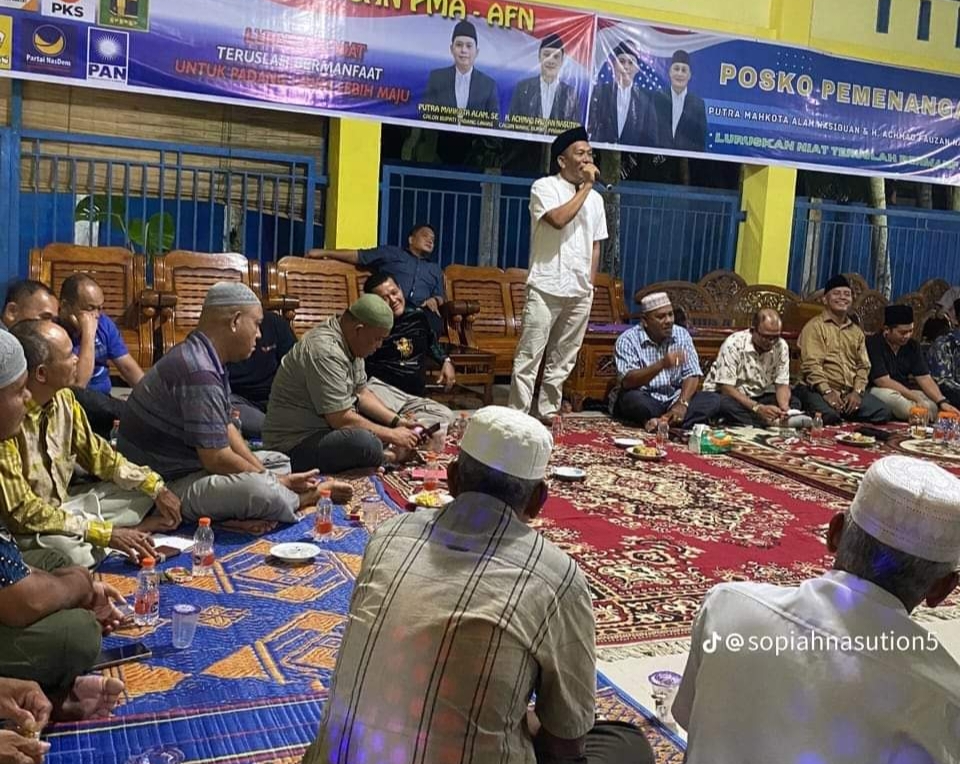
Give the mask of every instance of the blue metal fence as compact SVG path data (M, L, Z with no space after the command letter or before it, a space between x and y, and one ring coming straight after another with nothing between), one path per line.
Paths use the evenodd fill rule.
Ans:
M834 273L853 272L861 274L871 286L875 285L874 249L877 229L874 225L874 216L886 215L887 247L891 264L892 294L899 295L913 291L929 278L942 278L952 283L960 283L960 213L894 208L880 210L858 205L813 202L806 198L797 198L791 244L789 282L790 288L798 292L813 291Z
M318 173L313 157L268 152L45 131L22 130L17 151L4 151L3 163L15 163L20 171L16 247L19 254L18 273L7 277L25 274L28 249L57 241L133 247L136 251L182 249L213 252L236 251L266 263L288 254L301 254L322 239L321 219L322 191L327 179ZM8 148L15 135L0 135L0 146ZM166 238L161 235L165 220L168 227ZM5 127L0 133L11 134L13 129ZM78 232L77 221L85 233Z
M490 265L526 268L529 262L530 222L528 208L530 187L534 179L387 165L382 168L380 242L403 246L409 228L416 222L429 222L438 230L437 253L440 264ZM652 184L624 183L615 189L620 199L621 275L629 300L636 290L652 282L673 279L697 280L713 269L734 267L738 225L743 216L737 193ZM484 239L497 244L482 251ZM484 216L485 194L490 212Z

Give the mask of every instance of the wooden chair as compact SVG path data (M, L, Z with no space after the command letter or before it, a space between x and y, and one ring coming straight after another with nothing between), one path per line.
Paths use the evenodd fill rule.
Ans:
M855 315L862 330L867 334L873 334L881 330L884 324L884 313L888 302L881 292L868 289L860 295L859 299L855 301L850 312Z
M853 301L855 302L859 299L861 295L870 290L870 286L864 277L857 273L845 273L844 275L850 283L853 296Z
M452 302L474 303L480 310L464 319L462 331L463 343L494 354L496 358L495 373L509 375L512 371L513 355L520 335L522 314L525 303L526 270L513 268L504 270L498 268L451 265L444 270L445 289L448 300ZM457 343L458 336L450 339Z
M260 296L260 264L240 254L234 253L205 253L176 250L156 259L154 263L154 281L156 289L165 294L175 295L175 303L162 308L158 322L164 353L183 340L197 325L204 300L208 291L215 283L223 281L236 281L247 285Z
M590 324L621 324L627 320L627 311L624 303L623 282L605 273L598 273L596 278L593 301L589 320Z
M927 309L935 309L943 296L950 288L950 284L942 279L936 278L925 281L917 290L924 298Z
M300 300L290 324L298 337L330 316L340 314L363 293L363 284L370 273L349 264L336 261L287 256L280 259L268 272L268 302L272 305L282 301Z
M801 302L800 297L790 290L778 286L763 284L745 286L728 304L725 315L730 325L740 328L749 326L756 311L765 308L771 308L783 315L787 306L791 304Z
M924 295L919 292L912 292L904 295L897 299L895 304L911 306L913 309L915 321L919 321L926 313L928 307Z
M54 243L29 252L29 278L45 283L58 295L64 280L76 272L86 273L96 280L104 294L104 313L116 323L132 356L144 370L154 363L155 347L154 336L155 322L160 306L160 295L156 290L145 288L145 258L126 249L114 247L91 247L62 243Z
M730 302L748 283L738 274L732 271L720 269L711 272L699 280L698 285L708 292L721 312L725 312L725 308Z
M688 326L695 327L716 327L722 325L722 318L718 307L712 296L702 287L691 282L681 281L666 281L655 283L637 291L634 297L635 303L639 305L644 296L651 293L663 291L667 293L674 307L683 309ZM629 318L638 318L640 314L631 314Z

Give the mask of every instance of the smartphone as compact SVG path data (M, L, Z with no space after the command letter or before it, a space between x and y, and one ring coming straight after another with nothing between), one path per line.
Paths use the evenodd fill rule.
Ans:
M153 652L144 643L139 642L115 648L101 650L91 670L96 671L137 661L151 657Z
M439 430L441 425L438 422L425 429L420 433L419 438L419 442L422 443L426 442L432 438Z
M154 559L156 564L160 564L181 554L182 550L172 546L160 546L155 548L155 552ZM141 563L139 558L133 559L128 556L125 560L126 563L137 567L141 567Z

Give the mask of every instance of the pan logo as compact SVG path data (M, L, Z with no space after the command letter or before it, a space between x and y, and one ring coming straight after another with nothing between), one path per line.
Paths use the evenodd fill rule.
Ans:
M126 84L128 79L129 57L129 33L125 31L90 28L88 34L88 60L86 78L90 80L96 80L112 82L119 84Z

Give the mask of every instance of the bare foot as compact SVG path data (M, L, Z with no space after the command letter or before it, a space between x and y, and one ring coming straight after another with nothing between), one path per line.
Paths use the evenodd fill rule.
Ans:
M233 520L220 523L220 527L233 531L255 535L262 535L270 532L276 528L278 523L273 521L259 520Z
M70 721L109 717L125 687L119 679L97 675L86 675L77 677L72 688L55 714L56 718L61 721Z
M348 483L342 481L332 480L327 480L317 485L307 492L300 494L300 504L299 509L303 509L315 505L319 499L321 490L330 490L332 503L336 505L346 505L353 499L353 487Z

